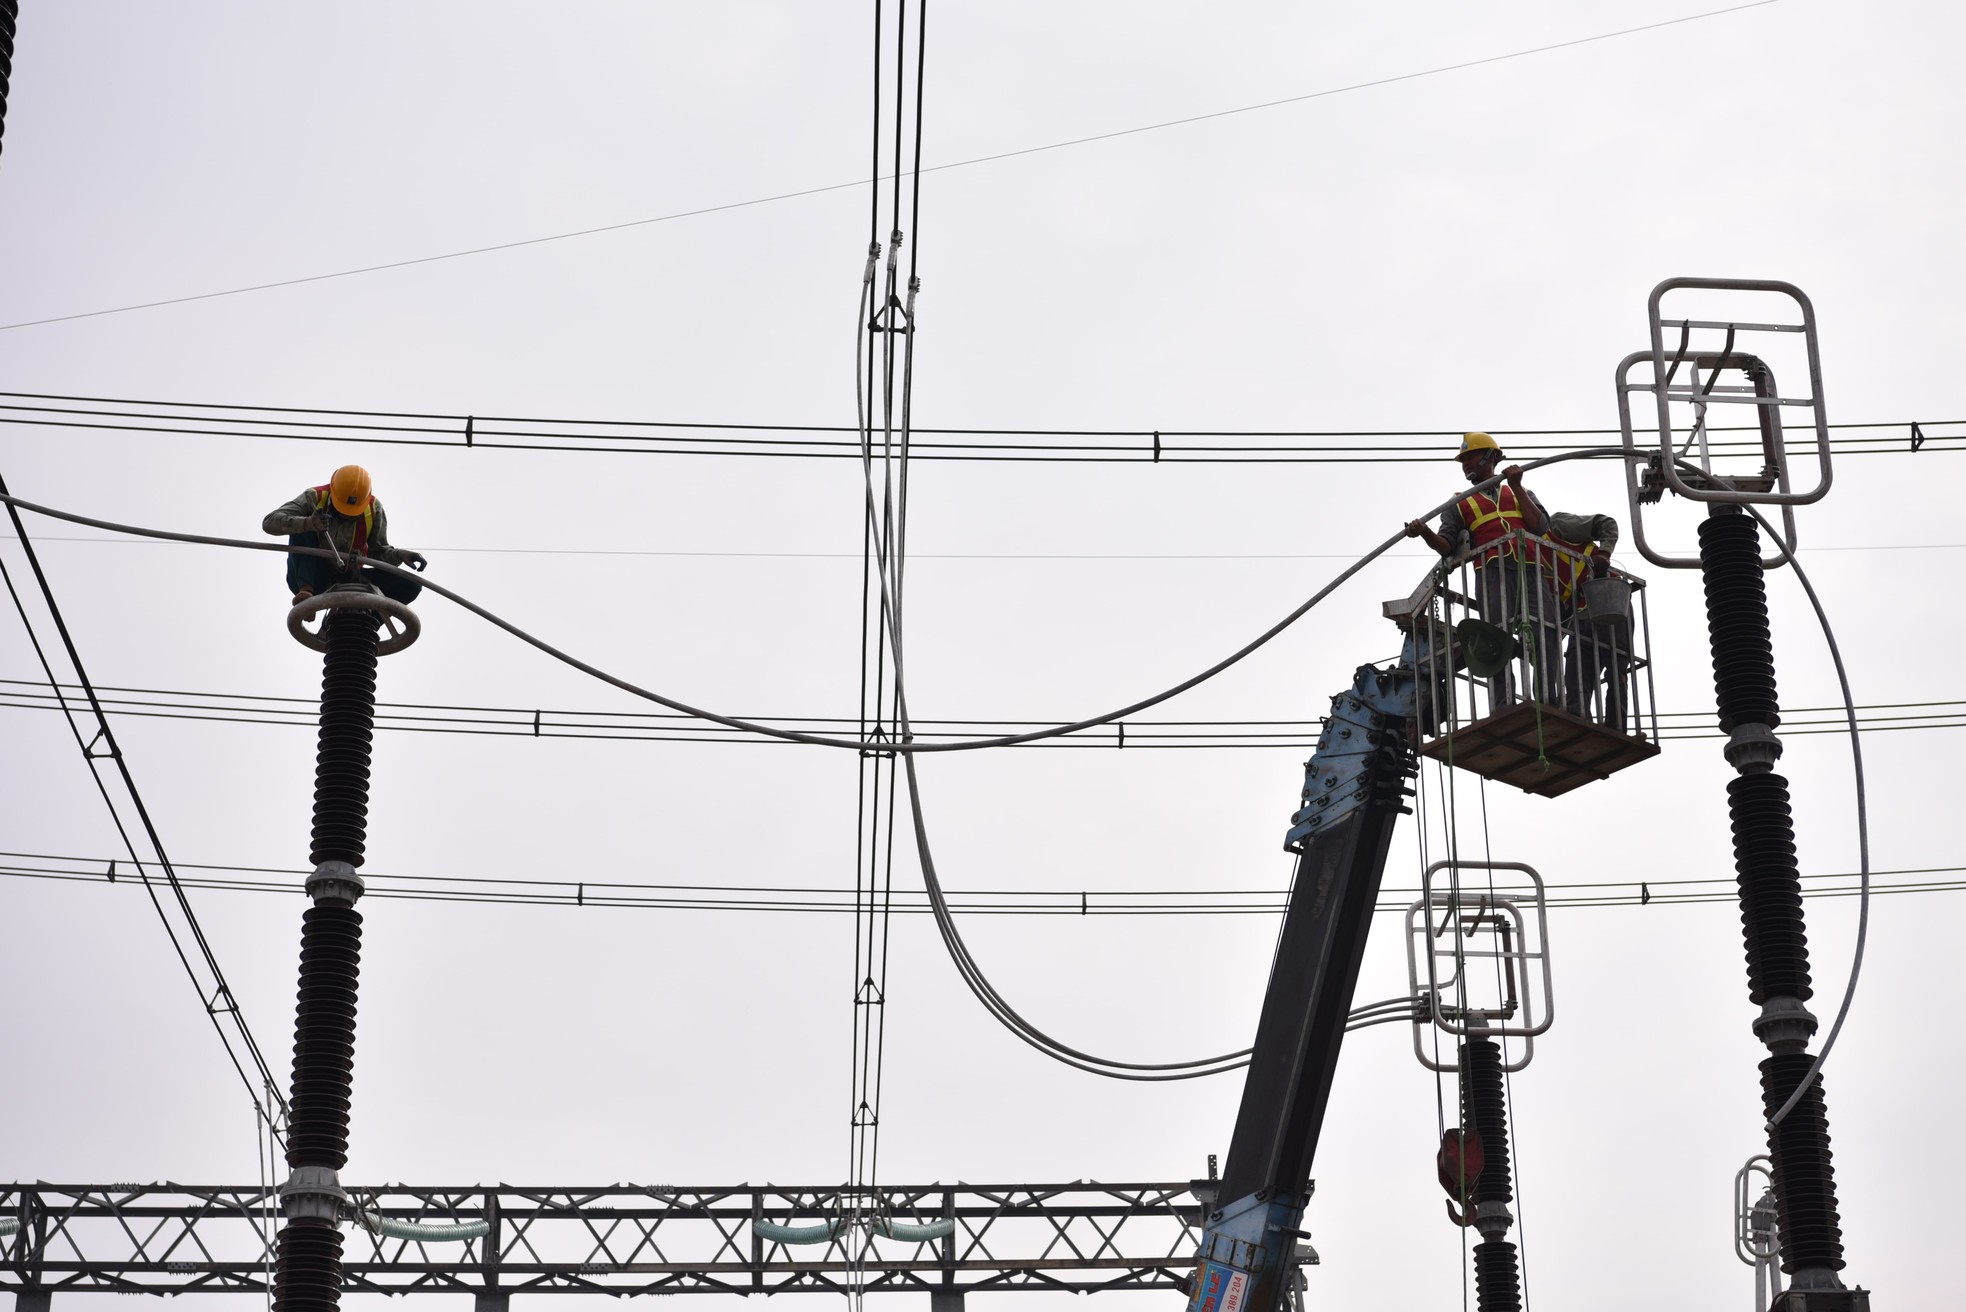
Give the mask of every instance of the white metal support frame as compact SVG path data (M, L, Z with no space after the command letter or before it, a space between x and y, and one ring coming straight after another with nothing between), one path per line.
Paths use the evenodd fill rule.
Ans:
M1522 1038L1521 1056L1502 1067L1511 1074L1525 1068L1533 1058L1534 1039L1548 1030L1554 1016L1544 880L1531 866L1519 862L1441 860L1424 871L1421 897L1407 909L1405 937L1410 990L1427 998L1427 1008L1413 1022L1414 1052L1421 1065L1434 1072L1458 1071L1458 1061L1440 1062L1428 1053L1421 1034L1429 1022L1453 1037ZM1472 983L1469 961L1497 961L1500 993L1489 1006L1449 1000L1446 995ZM1462 871L1517 872L1528 880L1530 897L1506 894L1462 885ZM1436 889L1436 877L1445 872L1449 876L1446 889Z
M1781 1294L1776 1200L1773 1192L1772 1161L1765 1155L1752 1156L1737 1172L1734 1180L1735 1216L1734 1246L1738 1259L1755 1270L1755 1291L1754 1312L1767 1312L1771 1302ZM1751 1199L1754 1179L1758 1176L1764 1182L1760 1195Z
M1642 507L1668 491L1695 502L1780 506L1786 544L1792 551L1797 543L1793 507L1818 501L1828 493L1833 479L1831 447L1824 404L1816 322L1810 298L1791 283L1770 280L1673 278L1655 286L1648 303L1650 349L1626 356L1617 367L1616 387L1624 449L1640 455L1631 406L1631 392L1650 393L1654 403L1657 449L1648 462L1625 462L1634 540L1645 559L1664 568L1699 568L1697 557L1666 555L1654 549L1647 540ZM1668 294L1680 291L1762 294L1782 297L1798 315L1799 323L1664 316ZM1760 436L1761 468L1754 473L1718 473L1706 418L1713 406L1751 406ZM1783 420L1784 410L1804 412L1816 446L1817 474L1814 486L1799 491L1793 484ZM1782 396L1765 353L1745 349L1746 343L1767 343L1771 352L1801 336L1809 389L1805 396ZM1633 380L1631 370L1641 362L1650 363L1650 378ZM1737 370L1744 382L1722 385L1721 376ZM1681 407L1685 439L1681 442L1674 407ZM1778 568L1786 557L1778 555L1763 561L1766 568Z

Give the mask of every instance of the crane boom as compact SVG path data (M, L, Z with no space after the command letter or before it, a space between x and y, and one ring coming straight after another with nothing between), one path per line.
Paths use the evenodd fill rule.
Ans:
M1190 1291L1190 1312L1273 1312L1281 1303L1311 1183L1309 1178L1390 842L1415 765L1407 729L1415 714L1416 682L1410 657L1385 668L1361 666L1351 688L1337 696L1307 770L1303 801L1285 845L1301 855L1261 1013L1231 1146L1217 1193L1222 1205L1207 1216L1198 1267Z

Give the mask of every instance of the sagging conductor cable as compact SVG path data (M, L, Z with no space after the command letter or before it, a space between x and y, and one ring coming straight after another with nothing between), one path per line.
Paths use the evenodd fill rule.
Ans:
M379 560L368 560L365 567L409 578L554 659L636 697L689 716L766 737L835 749L896 751L909 755L1008 747L1055 738L1110 724L1161 704L1223 673L1278 637L1367 566L1405 540L1403 529L1365 553L1300 605L1238 650L1198 673L1162 691L1118 709L1078 721L1023 733L986 738L922 743L875 741L806 733L752 722L706 710L642 687L573 656L428 577ZM153 539L249 550L332 558L325 549L168 531L104 520L53 508L9 495L0 495L0 503L74 524ZM1581 458L1642 458L1620 448L1584 448L1519 464L1524 472ZM1470 494L1491 488L1501 481L1499 475L1439 503L1419 518L1430 520Z
M1837 640L1824 607L1804 570L1773 525L1752 505L1743 506L1764 529L1785 561L1791 566L1814 611L1825 638L1843 697L1852 756L1860 874L1858 920L1851 968L1837 1014L1818 1054L1790 1097L1764 1124L1771 1134L1815 1085L1847 1018L1862 969L1866 946L1871 892L1866 785L1855 702Z
M971 954L956 925L940 881L926 829L914 752L904 755L913 830L924 881L939 933L962 979L989 1013L1021 1040L1062 1064L1109 1078L1146 1082L1162 1082L1200 1078L1246 1067L1252 1050L1248 1048L1201 1059L1162 1063L1123 1062L1086 1053L1057 1040L1023 1018L992 985ZM898 596L885 599L895 666L896 713L901 747L909 743L910 725L906 694L904 646L896 617L900 609ZM1404 537L1403 531L1360 561L1283 623L1293 622L1368 561ZM863 454L867 511L871 524L874 512L871 452ZM1580 451L1534 463L1543 464L1597 453ZM881 563L884 587L890 563L883 551ZM1281 630L1281 624L1242 654ZM1428 513L1427 519L1445 508L1445 504ZM1362 1016L1361 1024L1377 1023Z

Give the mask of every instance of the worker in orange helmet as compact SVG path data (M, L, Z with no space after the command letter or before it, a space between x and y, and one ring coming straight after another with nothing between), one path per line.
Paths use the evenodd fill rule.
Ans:
M1482 492L1471 492L1443 511L1437 529L1416 520L1406 525L1406 536L1423 538L1442 557L1455 557L1466 547L1476 570L1475 587L1481 618L1521 637L1531 656L1536 700L1552 705L1560 700L1561 656L1557 625L1558 607L1539 537L1549 529L1549 517L1537 497L1523 487L1521 467L1512 464L1500 469L1502 483ZM1469 485L1483 484L1495 477L1504 454L1495 439L1485 432L1467 432L1456 455ZM1491 698L1496 709L1516 700L1511 678L1498 676L1490 681Z
M423 570L428 561L418 552L389 545L385 511L372 492L372 476L360 466L348 465L336 469L328 483L306 489L265 516L262 530L273 535L287 535L292 546L332 549L337 559L299 554L288 555L287 580L295 605L339 583L357 580L370 584L388 598L408 604L421 592L421 582L397 573L362 566L366 559Z

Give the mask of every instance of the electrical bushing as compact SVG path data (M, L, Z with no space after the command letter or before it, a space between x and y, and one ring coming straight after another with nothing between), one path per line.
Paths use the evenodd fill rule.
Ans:
M363 886L356 871L364 862L380 621L377 611L361 608L373 591L359 583L352 603L324 615L321 638L325 650L310 856L316 867L306 886L315 903L304 913L286 1156L291 1175L279 1192L286 1221L277 1244L274 1303L279 1312L333 1312L340 1302L342 1238L337 1224L348 1200L337 1179L347 1160L362 918L354 908Z
M1729 508L1715 510L1698 528L1720 727L1731 736L1725 755L1739 773L1727 788L1751 1001L1763 1008L1753 1027L1771 1054L1760 1066L1764 1118L1774 1120L1814 1063L1806 1048L1818 1022L1804 1005L1812 993L1789 785L1773 768L1782 751L1774 732L1780 722L1758 528L1754 518ZM1818 1080L1769 1133L1783 1270L1793 1282L1777 1305L1791 1312L1840 1312L1869 1304L1863 1291L1844 1290L1837 1274L1844 1265L1823 1091Z
M1712 515L1700 522L1698 534L1721 730L1732 733L1739 725L1757 724L1774 730L1780 723L1765 586L1761 564L1758 527L1752 517L1731 511Z
M1513 1199L1507 1114L1501 1053L1494 1040L1472 1037L1462 1044L1460 1054L1463 1124L1479 1136L1483 1152L1482 1164L1471 1191L1473 1223L1484 1239L1473 1249L1478 1303L1481 1312L1519 1312L1521 1305L1520 1279L1515 1245L1505 1238L1512 1221L1508 1206Z

